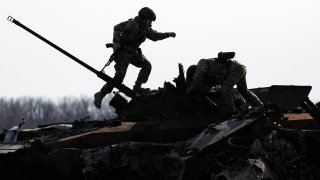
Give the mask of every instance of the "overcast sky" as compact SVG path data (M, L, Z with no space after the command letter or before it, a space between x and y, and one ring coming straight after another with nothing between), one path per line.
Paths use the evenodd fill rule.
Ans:
M186 69L190 64L195 64L202 58L216 57L219 51L236 51L235 59L247 66L247 79L249 88L264 87L272 85L309 85L313 86L310 96L311 100L320 101L320 83L318 79L320 72L320 0L209 0L205 1L201 0L194 1L188 0L179 1L167 0L96 0L92 1L76 0L14 0L6 1L2 0L0 6L0 97L42 96L51 98L86 95L91 96L103 86L104 82L89 71L59 52L19 27L6 20L9 15L93 67L99 71L112 53L110 49L106 49L104 44L112 41L113 26L130 18L135 17L141 8L147 6L153 9L157 15L157 19L153 24L153 28L160 32L175 32L178 37L156 42L148 40L141 46L143 53L149 60L153 67L151 74L147 83L143 87L157 88L163 85L164 81L172 81L178 74L178 63L182 63ZM130 64L124 83L131 88L135 82L139 69ZM114 72L113 63L104 70L113 78Z

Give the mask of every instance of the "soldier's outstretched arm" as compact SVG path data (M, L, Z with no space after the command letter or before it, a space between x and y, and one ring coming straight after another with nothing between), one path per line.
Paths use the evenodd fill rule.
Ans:
M152 29L150 29L147 33L147 38L153 41L156 41L165 39L170 37L174 37L172 38L176 37L176 34L173 32L168 32L164 33L158 32Z
M247 88L246 76L244 76L237 84L237 88L240 93L245 99L252 107L262 107L263 105L263 104L259 98L252 92Z

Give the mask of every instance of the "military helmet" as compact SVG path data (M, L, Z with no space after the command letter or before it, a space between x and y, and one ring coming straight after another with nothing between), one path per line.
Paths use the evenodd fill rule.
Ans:
M152 9L148 7L145 7L141 9L138 13L138 15L146 19L148 19L152 21L155 21L156 20L156 16Z

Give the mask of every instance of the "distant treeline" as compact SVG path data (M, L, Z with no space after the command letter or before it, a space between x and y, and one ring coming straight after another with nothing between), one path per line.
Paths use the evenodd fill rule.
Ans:
M65 97L54 100L41 97L31 97L9 98L0 98L0 133L4 129L8 129L15 125L19 124L22 120L23 117L26 121L26 125L25 123L22 128L34 128L39 125L55 123L68 122L73 122L74 120L78 120L88 116L90 116L90 120L97 120L112 119L117 117L116 113L114 108L108 105L108 103L111 99L111 95L105 98L103 104L102 108L100 110L96 108L93 103L93 97L91 98L85 96L79 97Z

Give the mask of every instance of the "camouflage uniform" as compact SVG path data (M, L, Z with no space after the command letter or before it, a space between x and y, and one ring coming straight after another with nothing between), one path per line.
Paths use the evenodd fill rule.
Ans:
M202 92L207 92L213 86L217 85L221 85L220 92L223 98L224 102L222 109L227 112L235 112L236 110L234 103L233 90L233 86L237 84L237 90L251 106L255 107L259 107L263 106L263 104L256 95L254 95L251 91L247 89L246 76L246 67L238 62L234 60L228 60L224 63L219 62L217 58L210 59L201 59L198 63L196 71L193 76L193 78L190 89L196 89Z
M115 26L114 29L113 44L113 48L117 51L117 55L114 59L115 63L115 75L113 79L118 83L122 83L127 71L129 64L132 64L137 67L141 68L137 79L132 90L143 94L149 91L149 89L145 89L141 87L141 84L146 83L150 74L151 70L151 64L142 53L139 47L145 40L147 38L153 41L161 40L170 37L175 37L176 35L174 32L160 33L156 31L151 28L152 21L156 21L156 15L153 10L148 7L143 7L138 13L138 17L137 15L134 19L130 19ZM110 93L113 89L113 85L109 84L105 84L99 92L95 93L94 98L94 103L97 108L101 108L101 103L106 94Z
M153 41L161 40L169 37L169 33L161 33L154 30L150 27L144 27L140 22L141 20L139 16L138 16L133 19L130 19L115 26L114 29L114 40L113 38L114 43L120 43L120 51L118 55L115 59L115 73L114 80L118 82L122 83L126 73L129 63L137 67L141 68L137 79L135 84L140 84L146 83L150 74L152 67L150 63L142 53L139 47L145 40L147 38ZM107 84L105 84L101 90L102 94L107 94L111 92L114 86Z

